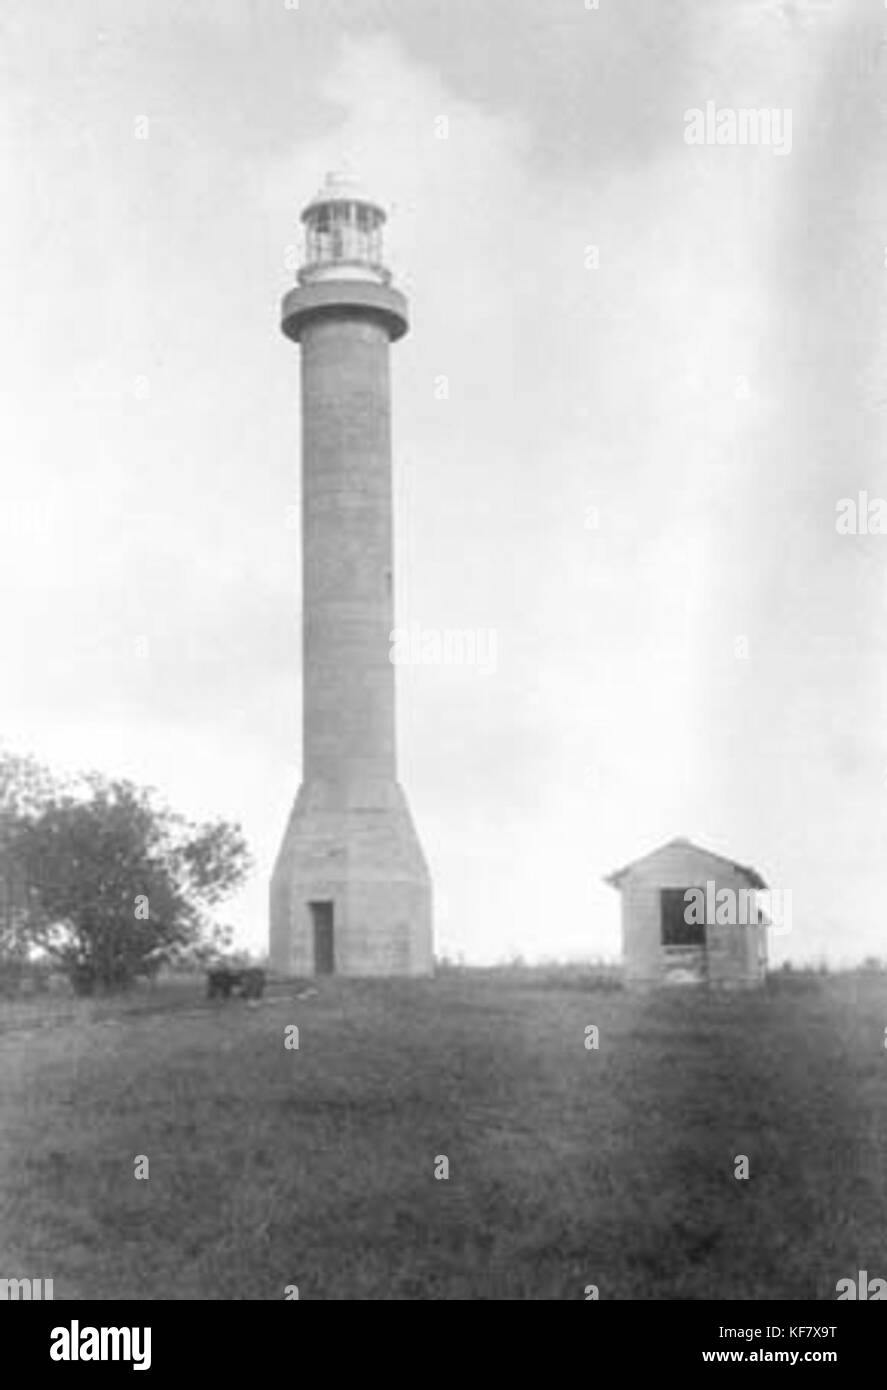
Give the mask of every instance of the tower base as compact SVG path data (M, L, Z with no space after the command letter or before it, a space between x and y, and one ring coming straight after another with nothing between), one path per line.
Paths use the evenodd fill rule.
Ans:
M270 955L272 970L291 975L339 974L349 976L424 976L433 972L432 895L430 877L402 788L395 782L345 790L317 780L301 785L272 875L270 901Z

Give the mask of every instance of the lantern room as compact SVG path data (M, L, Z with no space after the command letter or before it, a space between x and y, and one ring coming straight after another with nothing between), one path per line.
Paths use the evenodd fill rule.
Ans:
M332 173L327 175L324 185L302 212L302 221L305 227L305 258L297 277L302 284L328 280L358 279L375 281L387 285L392 277L382 264L382 228L386 215L382 207L365 193L351 176Z

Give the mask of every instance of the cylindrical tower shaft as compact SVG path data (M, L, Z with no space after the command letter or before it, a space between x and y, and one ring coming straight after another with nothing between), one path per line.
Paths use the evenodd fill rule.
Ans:
M315 318L302 329L302 528L303 559L303 767L305 780L322 779L342 789L351 781L396 780L394 668L388 656L393 624L389 353L389 335L382 322L348 314L344 306L339 314Z

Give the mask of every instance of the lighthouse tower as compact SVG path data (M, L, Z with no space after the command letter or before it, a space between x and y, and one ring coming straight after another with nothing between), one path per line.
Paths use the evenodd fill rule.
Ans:
M303 622L303 777L272 876L270 899L270 954L272 967L289 974L422 975L432 970L432 915L430 876L396 772L395 668L390 659L393 607L389 344L407 333L407 304L382 262L383 209L350 179L332 174L303 212L305 255L296 286L283 298L282 329L301 348Z

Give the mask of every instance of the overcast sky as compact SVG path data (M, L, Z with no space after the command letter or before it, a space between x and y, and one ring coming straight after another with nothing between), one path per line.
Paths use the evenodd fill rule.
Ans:
M835 508L842 497L884 496L887 11L872 0L601 0L597 11L574 0L252 0L0 0L0 367L2 737L51 763L92 767L152 784L183 811L240 820L258 861L252 881L230 911L244 945L265 947L267 881L299 779L298 350L279 334L279 299L291 283L299 211L330 168L349 160L389 207L388 260L412 299L412 333L393 349L398 623L496 631L496 670L425 665L398 670L401 773L434 876L438 951L471 959L615 954L619 901L600 876L676 834L749 864L793 897L793 932L777 946L794 957L886 955L885 535L838 535ZM685 111L706 105L792 110L792 150L686 144Z

